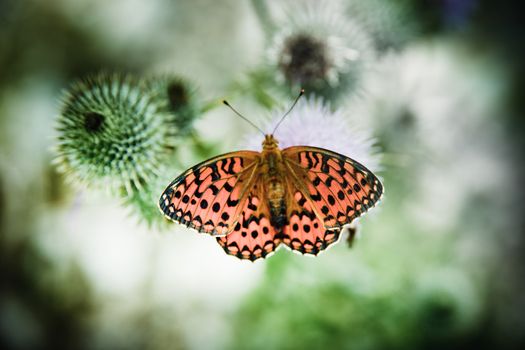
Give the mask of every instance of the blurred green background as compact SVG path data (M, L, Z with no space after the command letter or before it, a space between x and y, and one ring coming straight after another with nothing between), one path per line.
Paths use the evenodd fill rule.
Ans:
M330 348L353 349L487 348L520 349L525 345L525 307L523 269L523 142L525 21L512 3L471 0L333 1L321 5L322 11L306 11L314 1L253 1L27 0L0 0L0 348L5 349L73 348L78 349L304 349ZM316 259L280 250L271 258L253 263L227 256L213 239L175 225L166 225L154 207L160 192L178 172L214 155L244 147L254 131L217 101L226 98L259 126L265 124L272 110L288 106L301 85L306 86L311 98L319 98L375 137L377 150L382 154L380 172L387 192L381 204L358 223L359 238L350 246L344 239ZM184 78L194 88L191 131L179 136L176 152L151 189L132 199L72 182L56 166L60 116L64 111L60 98L72 82L100 72L131 74L140 77L171 75ZM331 50L331 61L314 54ZM333 143L348 135L333 134ZM340 126L317 125L330 131ZM327 79L309 79L327 73Z

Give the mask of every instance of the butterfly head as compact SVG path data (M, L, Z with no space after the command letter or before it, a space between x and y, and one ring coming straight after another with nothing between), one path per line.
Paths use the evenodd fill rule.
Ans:
M263 150L272 150L278 148L278 142L274 137L274 136L270 134L266 134L265 137L264 141L262 142Z

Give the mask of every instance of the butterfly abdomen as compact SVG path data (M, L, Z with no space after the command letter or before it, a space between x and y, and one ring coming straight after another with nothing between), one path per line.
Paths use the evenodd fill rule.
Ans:
M270 211L270 221L273 227L277 229L278 231L283 227L288 224L287 214L285 200L285 188L281 180L277 176L273 176L268 178L266 189L267 187L267 194L268 204Z
M279 231L285 226L288 224L288 219L286 213L286 207L285 202L286 201L282 200L278 203L271 203L270 201L270 210L271 218L270 222L274 228L275 228Z

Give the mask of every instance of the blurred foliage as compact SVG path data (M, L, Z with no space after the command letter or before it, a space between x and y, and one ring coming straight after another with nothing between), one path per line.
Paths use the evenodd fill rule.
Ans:
M119 0L110 3L99 0L0 1L0 159L0 345L1 349L66 348L86 349L129 348L354 349L522 348L525 344L523 227L521 179L525 174L522 157L525 73L522 13L512 3L471 0L445 1L423 0L318 2L321 10L307 13L307 1L185 2ZM309 87L309 94L322 97L334 109L348 111L349 122L369 127L384 152L383 177L387 193L381 206L360 222L359 232L351 248L343 242L313 260L283 250L267 260L247 266L208 247L200 237L192 241L181 231L169 236L152 234L162 228L172 228L158 211L156 202L163 188L183 170L234 145L245 133L219 101L225 97L250 113L250 118L289 104L301 85ZM111 105L116 114L115 133L125 124L153 126L144 138L146 147L158 131L171 138L163 158L155 161L147 178L97 198L95 186L69 186L70 177L51 166L57 138L71 136L54 129L56 120L68 119L70 133L88 129L96 134L102 124L96 104ZM155 105L149 116L124 110L122 95L114 94L117 77L109 78L99 101L84 100L78 119L57 103L61 89L103 71L133 75L137 99ZM134 163L130 172L155 160L149 156ZM380 87L380 100L375 99L370 78ZM121 217L114 199L132 215ZM96 142L85 147L100 155ZM90 93L82 84L75 96ZM353 109L359 102L373 108ZM118 141L110 134L108 145ZM95 159L94 166L108 166ZM371 54L354 56L364 50Z
M87 338L87 320L95 309L93 297L90 291L90 285L79 266L72 261L64 272L60 272L64 267L59 268L40 253L37 247L30 242L24 241L14 246L0 247L1 265L1 288L0 292L2 315L2 338L0 342L2 348L39 348L43 345L50 348L78 347L84 345L78 341ZM80 317L71 317L76 314Z

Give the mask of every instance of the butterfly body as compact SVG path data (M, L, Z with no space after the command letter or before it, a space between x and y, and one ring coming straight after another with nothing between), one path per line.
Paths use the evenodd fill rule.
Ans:
M282 155L277 142L274 137L270 135L266 135L261 156L262 165L259 171L259 175L262 179L266 195L267 203L270 213L270 222L275 229L279 231L287 224L286 201L286 169Z
M271 135L265 135L261 152L247 151L232 152L211 159L196 165L175 179L162 194L159 203L160 209L168 219L217 237L217 241L227 253L243 259L255 260L271 253L281 244L301 253L315 255L338 240L342 228L373 206L380 198L383 192L382 185L375 175L359 163L343 155L324 149L306 146L297 146L279 149L277 140Z

